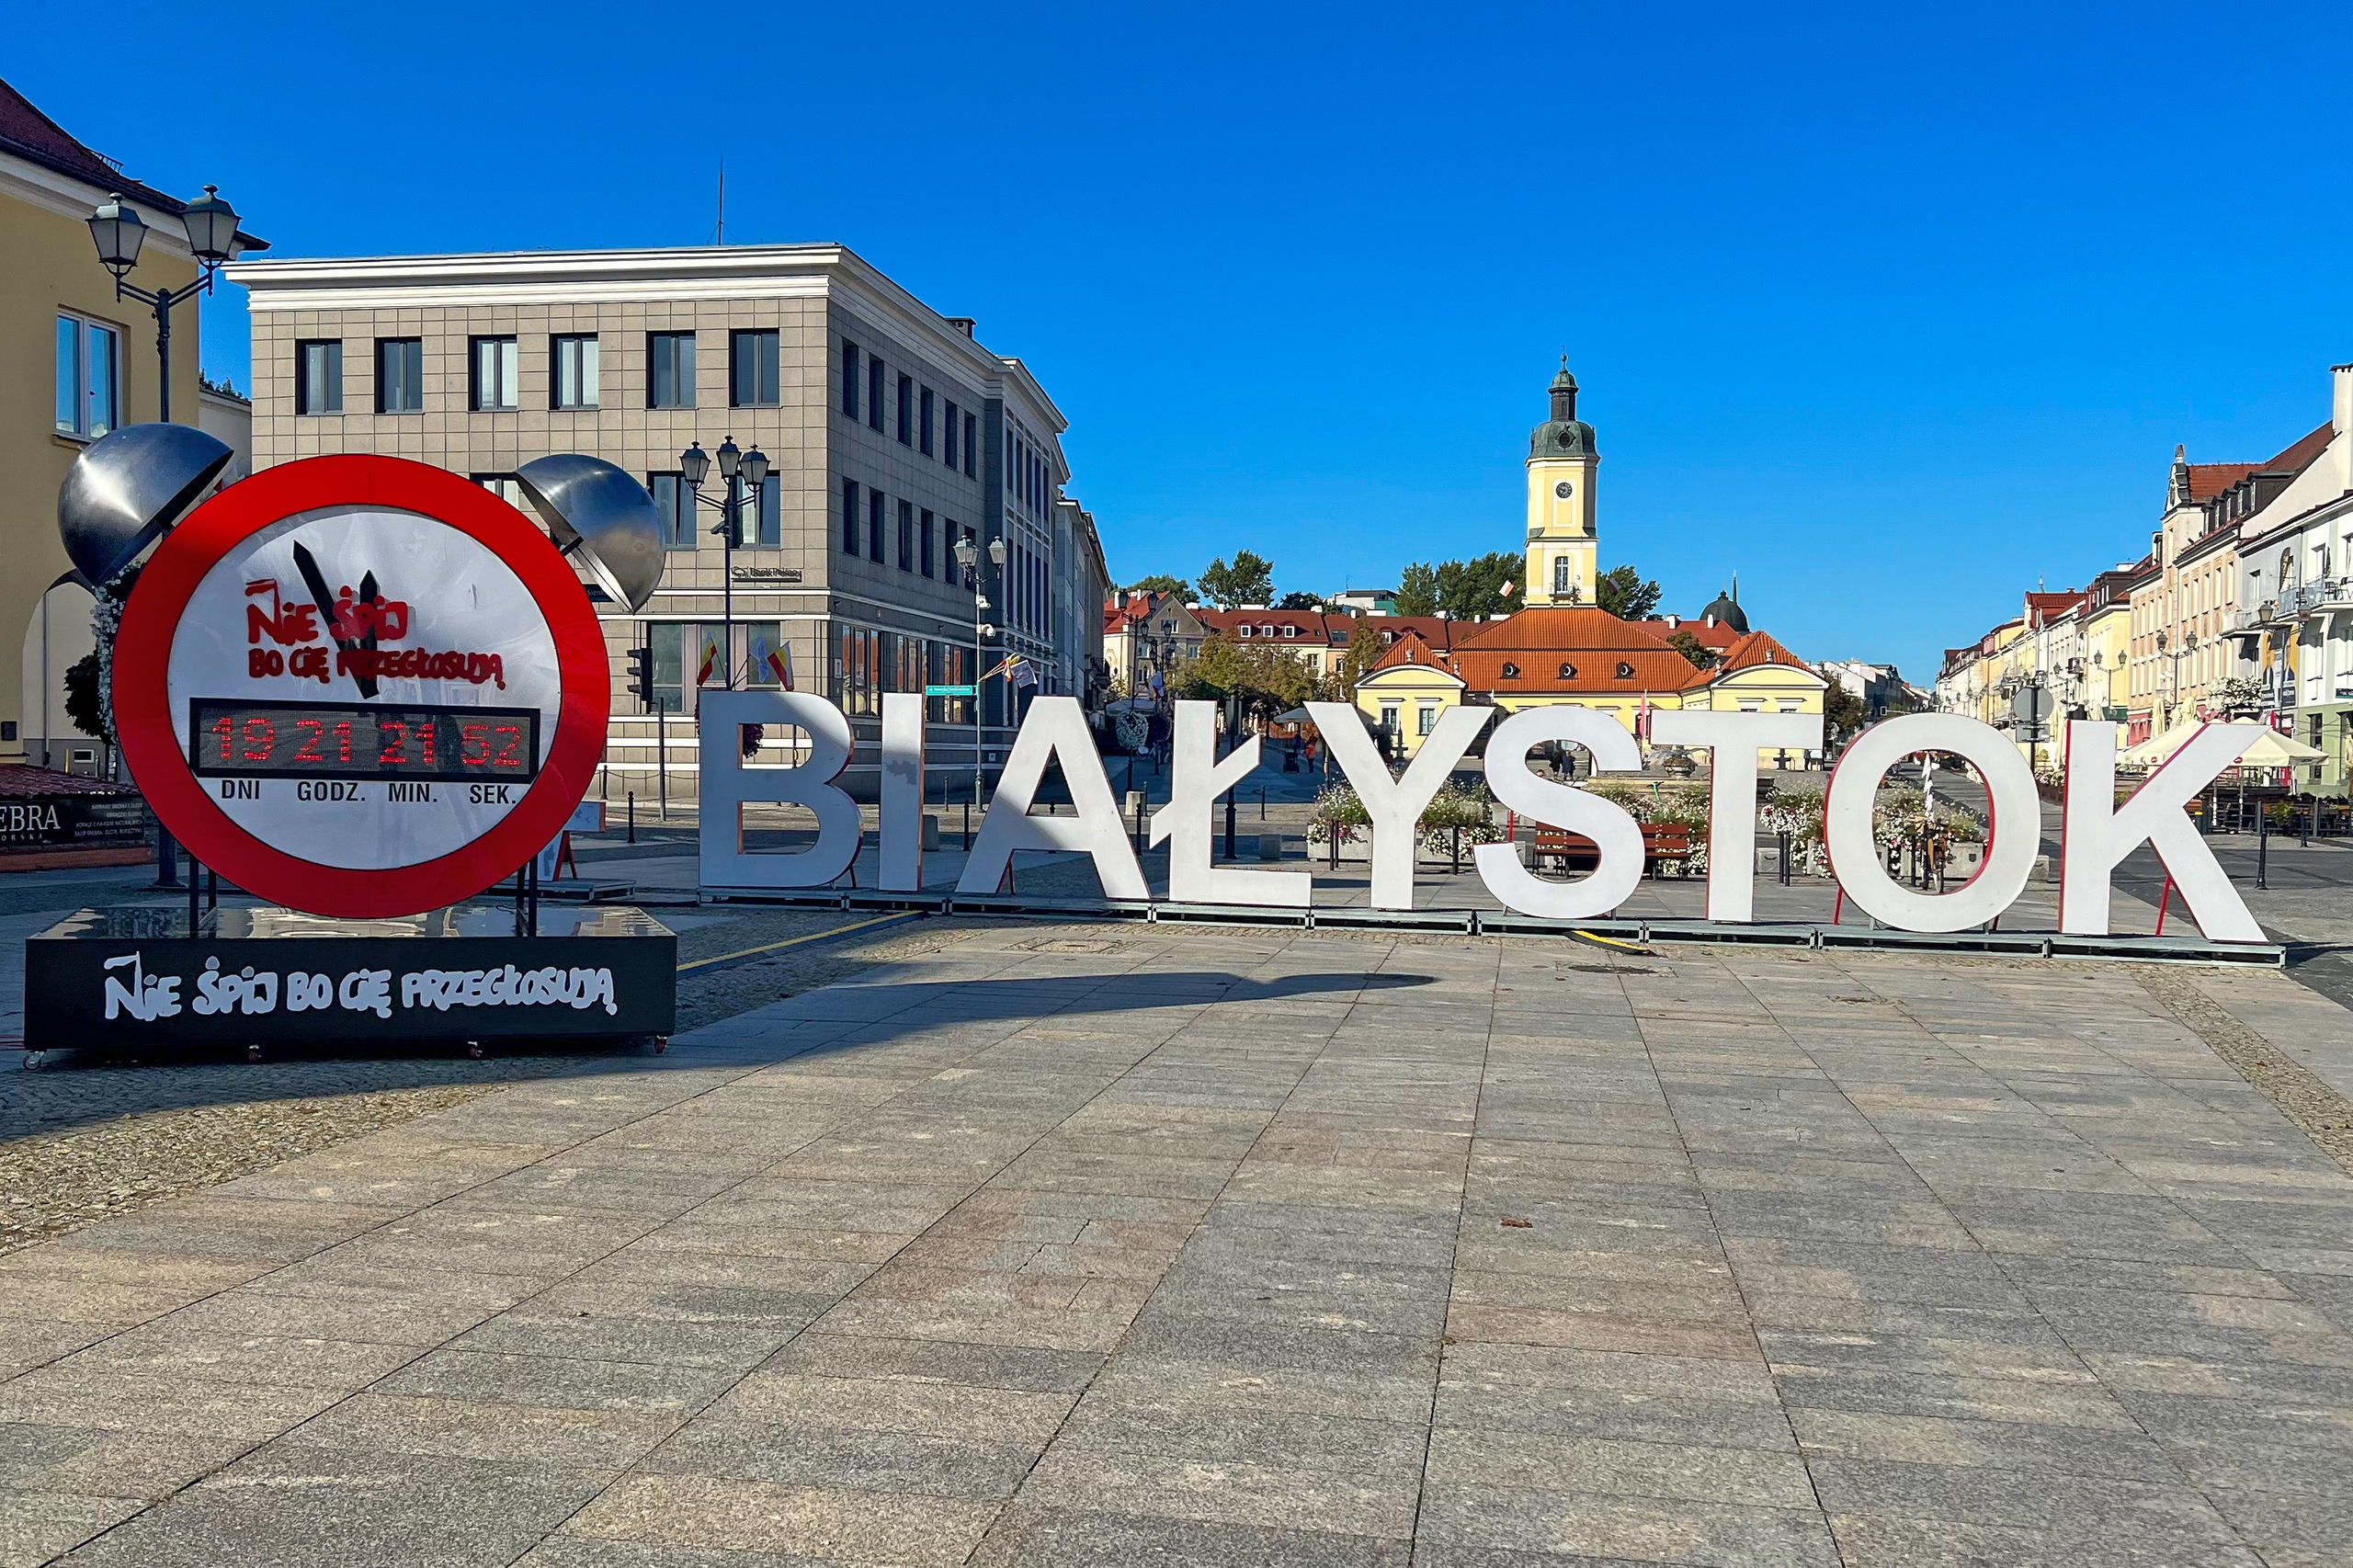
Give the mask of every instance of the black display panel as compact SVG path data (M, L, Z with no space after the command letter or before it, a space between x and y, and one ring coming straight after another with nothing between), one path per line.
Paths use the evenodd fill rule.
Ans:
M538 773L540 711L534 709L245 701L198 698L190 701L189 764L199 776L286 778L389 778L429 782L529 780Z

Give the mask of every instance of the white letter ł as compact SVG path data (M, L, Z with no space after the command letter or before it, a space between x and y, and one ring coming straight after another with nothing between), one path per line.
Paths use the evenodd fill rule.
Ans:
M1217 798L1237 785L1256 766L1261 744L1257 735L1242 736L1222 762L1215 759L1214 702L1181 700L1175 705L1172 799L1151 818L1149 843L1170 842L1168 896L1174 901L1305 909L1312 903L1313 880L1311 874L1212 867L1212 808Z

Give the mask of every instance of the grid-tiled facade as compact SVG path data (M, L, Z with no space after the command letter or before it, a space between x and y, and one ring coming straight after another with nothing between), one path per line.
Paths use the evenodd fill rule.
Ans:
M717 507L697 504L677 479L684 448L757 447L772 464L766 494L743 494L732 581L736 684L774 685L786 670L797 689L825 692L869 730L883 692L972 679L974 592L952 553L960 537L975 542L993 635L980 648L983 669L1010 651L1028 654L1044 689L1086 693L1086 648L1066 607L1093 587L1073 578L1100 543L1056 539L1080 513L1063 506L1062 417L1020 364L988 353L965 320L939 317L839 246L767 246L683 251L573 253L253 264L234 274L252 292L256 468L321 453L369 450L426 461L511 492L505 476L543 453L574 451L606 458L649 485L672 536L662 587L641 613L600 603L615 680L614 778L654 772L654 733L665 731L676 773L690 759L696 678L722 637L729 575ZM961 700L932 699L934 760L970 766L972 712ZM627 684L628 650L653 647L659 704L677 718L658 726ZM729 494L714 463L700 491L710 501ZM1001 538L1008 559L997 574L986 546ZM989 704L991 721L1002 718L1002 682Z

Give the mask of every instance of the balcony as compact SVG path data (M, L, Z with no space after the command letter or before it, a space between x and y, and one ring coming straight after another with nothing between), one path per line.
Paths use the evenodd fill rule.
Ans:
M2353 610L2353 575L2311 582L2295 590L2295 612L2299 619Z

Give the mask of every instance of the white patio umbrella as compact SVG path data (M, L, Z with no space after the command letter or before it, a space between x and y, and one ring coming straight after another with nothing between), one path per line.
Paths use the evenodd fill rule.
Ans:
M2240 758L2237 766L2254 767L2283 767L2325 757L2325 751L2268 728ZM2172 756L2209 722L2193 718L2120 753L2118 759L2122 764L2154 767Z

